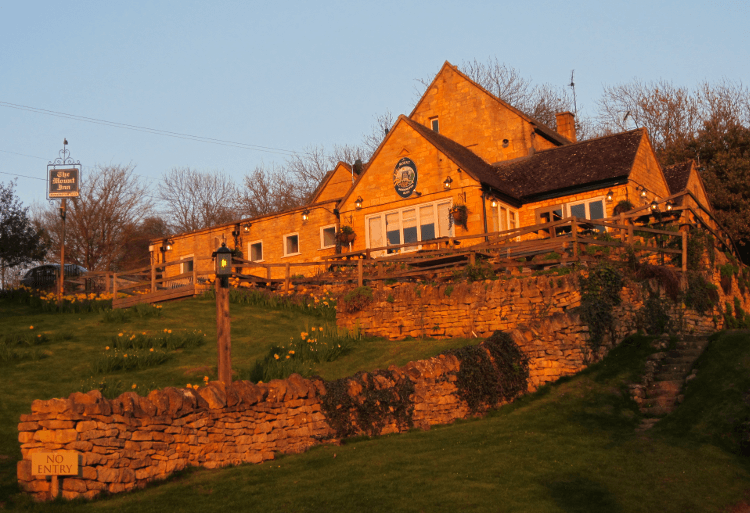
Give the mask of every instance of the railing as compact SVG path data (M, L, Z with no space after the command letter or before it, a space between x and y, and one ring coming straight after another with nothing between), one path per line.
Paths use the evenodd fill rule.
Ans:
M687 227L696 225L712 234L716 240L732 251L736 250L731 239L721 236L705 218L720 228L719 224L691 193L685 192L665 198L662 202L690 196L699 207L682 206L660 213L652 212L648 205L609 218L590 220L572 217L552 222L502 231L443 238L353 251L311 262L265 263L233 258L234 277L241 282L288 291L292 284L326 284L348 282L362 285L367 281L381 285L385 280L439 279L481 261L495 270L519 267L533 271L600 258L602 253L632 251L640 257L658 264L674 265L684 274L687 269ZM88 288L98 287L116 295L154 295L170 297L177 293L196 293L208 287L213 270L212 257L191 257L118 273L90 273L82 278ZM192 262L192 271L182 273L182 266ZM654 219L658 227L644 224ZM176 266L180 266L176 275L169 272Z

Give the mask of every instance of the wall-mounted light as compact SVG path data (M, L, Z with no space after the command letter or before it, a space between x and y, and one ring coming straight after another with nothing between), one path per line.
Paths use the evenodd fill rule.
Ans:
M305 210L304 212L303 210L302 217L303 221L307 221L309 218L309 214L310 214L309 210Z
M355 201L355 205L356 209L361 209L363 204L363 199L359 195Z
M453 182L450 176L449 175L443 183L446 190L450 190Z
M613 201L614 193L612 190L609 190L606 195L606 200L607 202L611 202Z
M643 186L641 189L640 196L645 199L647 196L647 191Z
M674 207L674 206L671 200L666 202L666 209L667 211L671 211Z
M649 204L651 211L656 212L658 212L659 208L659 206L656 200L654 200Z
M498 202L496 198L494 197L492 197L491 200L491 206L494 208L498 206Z
M250 231L251 223L247 223L243 225L243 230L245 233L249 233Z

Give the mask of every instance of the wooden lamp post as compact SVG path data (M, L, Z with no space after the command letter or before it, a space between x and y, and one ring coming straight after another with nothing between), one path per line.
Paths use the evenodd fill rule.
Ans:
M217 330L218 362L218 379L226 384L230 384L232 380L231 361L231 346L229 304L229 278L232 274L232 255L231 250L227 248L225 243L212 255L215 260L215 270L216 278L215 282Z

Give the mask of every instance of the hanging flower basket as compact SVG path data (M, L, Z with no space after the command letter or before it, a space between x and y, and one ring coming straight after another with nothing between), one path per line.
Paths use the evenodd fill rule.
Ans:
M461 226L465 229L467 228L468 212L466 205L456 205L450 210L452 224L455 224Z
M353 230L351 226L342 226L338 234L338 239L341 243L346 244L354 241L356 237L356 233Z

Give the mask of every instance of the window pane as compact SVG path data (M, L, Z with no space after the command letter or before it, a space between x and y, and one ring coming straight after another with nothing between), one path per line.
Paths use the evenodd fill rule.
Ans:
M323 229L323 247L335 246L335 227L331 227Z
M432 205L420 207L420 223L421 241L430 240L435 238L434 209Z
M380 217L369 218L369 237L370 247L374 248L381 247L386 245L383 238L382 223L382 218Z
M438 132L439 132L439 121L437 118L431 120L431 127L433 131Z
M263 260L262 247L262 243L255 243L250 246L250 261L259 261Z
M516 220L516 213L512 211L509 211L509 229L514 229L517 227Z
M400 232L399 219L399 213L386 214L386 233L389 246L390 245L397 245L401 244Z
M404 243L412 243L418 241L417 232L416 209L410 209L408 210L404 210L402 214L403 224L403 231Z
M598 200L599 201L594 201L589 203L589 209L590 215L589 219L599 219L604 218L604 209L602 201Z
M579 205L574 205L570 206L570 210L571 216L574 216L580 218L586 218L585 205L586 204L577 204Z
M286 254L293 254L299 252L298 241L298 235L293 235L286 238Z
M508 229L508 212L506 208L501 206L499 209L500 231L504 231Z
M445 203L439 204L437 209L438 213L438 217L439 237L451 237L451 231L449 222L450 210L450 202Z
M193 272L194 266L194 262L195 261L191 260L185 264L185 268L184 272Z

